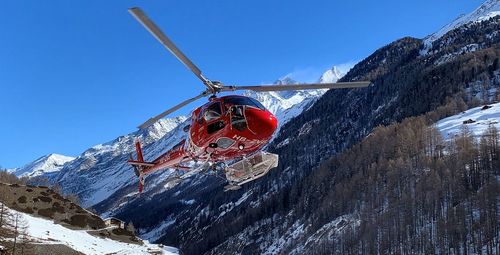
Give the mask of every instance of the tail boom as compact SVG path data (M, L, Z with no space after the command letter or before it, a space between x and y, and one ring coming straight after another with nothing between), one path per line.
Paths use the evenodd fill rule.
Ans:
M180 166L180 163L187 158L190 158L188 154L184 148L185 140L183 140L172 148L160 156L152 162L144 162L143 154L141 146L140 141L137 140L135 144L136 152L137 156L137 160L131 159L127 162L134 167L139 178L139 192L142 192L144 184L144 175L160 170L168 168L178 168L188 170L184 167Z

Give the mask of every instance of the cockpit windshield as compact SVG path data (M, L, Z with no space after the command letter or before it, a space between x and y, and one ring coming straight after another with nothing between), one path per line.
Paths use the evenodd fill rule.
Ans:
M252 98L246 97L229 97L224 99L224 103L227 105L229 104L234 105L245 105L257 108L263 110L265 110L265 108L261 103L256 100Z

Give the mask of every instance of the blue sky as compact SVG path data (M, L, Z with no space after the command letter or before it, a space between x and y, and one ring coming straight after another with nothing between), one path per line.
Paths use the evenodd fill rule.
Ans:
M354 63L366 57L379 47L404 36L423 37L435 31L461 14L470 12L483 2L478 0L364 1L287 1L267 0L245 1L224 0L216 1L100 1L66 0L38 1L3 0L0 18L0 166L9 168L20 166L48 153L57 153L76 156L95 144L103 143L136 130L137 125L185 98L195 95L204 88L193 75L171 55L127 13L127 7L140 6L203 71L206 77L230 84L250 85L273 81L288 74L301 81L314 81L327 69L333 65ZM204 100L178 112L184 115Z

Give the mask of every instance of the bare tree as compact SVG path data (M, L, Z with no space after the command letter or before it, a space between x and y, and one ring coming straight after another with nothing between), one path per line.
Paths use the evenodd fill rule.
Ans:
M132 222L129 222L127 225L127 229L126 227L127 231L128 231L134 234L135 234L135 228Z
M75 194L72 193L68 194L67 194L65 198L74 203L75 204L80 205L80 201L81 202L79 197Z
M28 224L21 213L15 212L10 216L11 222L11 232L13 241L12 244L12 254L32 254L31 240L28 234Z
M7 241L11 236L11 231L10 220L12 216L11 217L11 212L4 204L0 202L0 245L4 246L5 248L7 245Z

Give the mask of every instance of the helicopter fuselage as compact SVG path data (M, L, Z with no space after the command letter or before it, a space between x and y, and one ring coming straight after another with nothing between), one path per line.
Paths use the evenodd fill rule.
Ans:
M272 137L278 125L277 118L256 100L252 98L238 95L231 95L218 98L211 98L209 102L193 111L191 118L191 124L185 129L188 133L188 137L150 163L152 165L144 167L143 172L148 173L167 168L190 169L184 166L188 161L199 161L222 162L249 155L261 149Z

